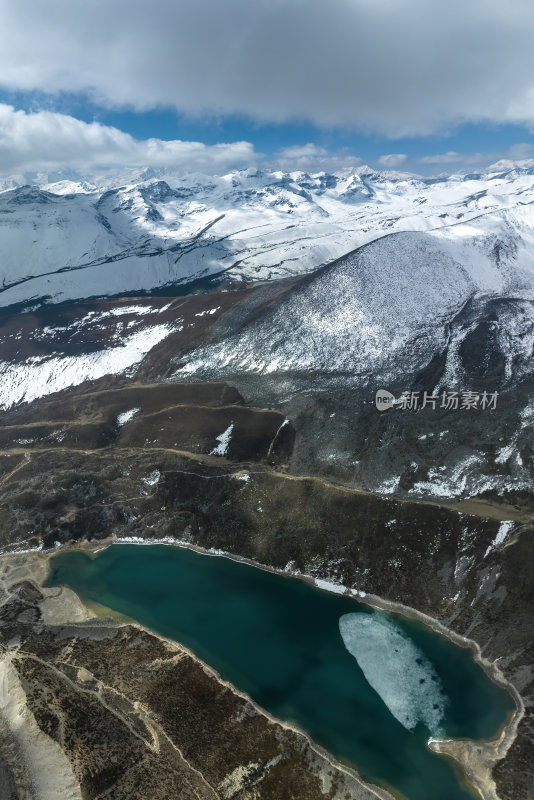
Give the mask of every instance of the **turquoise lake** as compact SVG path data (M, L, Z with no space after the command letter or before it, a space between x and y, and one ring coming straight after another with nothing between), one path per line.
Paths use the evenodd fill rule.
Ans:
M262 570L224 557L201 554L185 548L154 545L114 545L93 556L80 552L60 553L52 558L47 586L69 585L85 601L101 604L189 647L196 655L276 717L294 723L341 760L355 767L364 778L384 786L407 800L473 800L480 796L465 783L453 762L430 751L426 744L430 736L483 739L496 737L515 705L509 694L492 682L473 660L469 650L457 646L424 625L317 588L304 581Z

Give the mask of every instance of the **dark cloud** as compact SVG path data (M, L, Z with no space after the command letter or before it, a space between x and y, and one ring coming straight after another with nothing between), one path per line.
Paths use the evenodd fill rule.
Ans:
M32 0L0 0L0 83L11 90L88 91L101 104L146 109L164 105L192 114L244 114L258 120L281 121L304 119L322 125L346 125L395 137L444 131L456 123L470 121L534 123L534 4L529 0L339 0L150 0L93 0L83 3L61 0L38 3Z

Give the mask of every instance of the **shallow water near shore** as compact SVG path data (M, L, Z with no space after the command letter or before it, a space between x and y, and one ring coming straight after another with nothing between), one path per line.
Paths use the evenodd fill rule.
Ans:
M510 695L492 681L474 661L469 650L457 646L421 623L321 590L301 580L269 572L227 558L202 554L185 548L161 546L113 545L94 556L78 551L61 553L51 558L47 586L69 585L85 602L103 605L189 647L195 654L275 717L295 724L336 757L354 767L363 777L409 800L473 800L480 796L464 782L459 770L450 760L429 750L427 743L429 736L482 739L495 738L515 706Z

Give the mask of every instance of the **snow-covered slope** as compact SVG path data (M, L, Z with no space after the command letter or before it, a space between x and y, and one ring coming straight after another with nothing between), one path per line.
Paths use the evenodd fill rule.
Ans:
M449 375L452 379L456 349L451 324L468 302L501 298L515 298L517 311L497 331L507 353L506 372L518 378L518 369L529 369L519 358L521 347L527 356L534 339L520 345L517 327L519 316L528 314L534 295L534 209L530 207L478 219L470 223L429 232L405 232L382 237L346 256L292 293L269 314L234 336L198 352L181 371L195 373L216 366L257 374L319 370L325 375L343 376L350 385L361 382L363 377L388 381L396 374L400 358L404 370L410 373L423 368L436 352L449 345L451 359Z
M52 302L140 291L196 280L223 273L234 281L265 281L309 271L379 237L395 231L433 231L472 221L485 235L491 235L493 224L502 229L503 211L512 215L506 219L510 235L517 243L524 233L523 224L531 231L528 212L534 201L534 163L500 164L483 173L432 179L360 168L346 175L243 171L216 178L195 174L180 177L153 170L118 176L128 182L118 183L75 175L48 183L41 175L40 186L15 187L16 179L6 179L0 197L0 306L48 299ZM486 215L488 223L479 222Z
M490 491L526 491L534 488L534 428L532 420L534 389L534 253L532 207L526 206L437 231L396 233L371 242L296 285L284 298L215 343L190 353L175 372L176 379L222 378L230 381L256 402L280 403L290 418L301 414L308 429L293 467L306 470L310 462L325 473L373 490L420 496L463 497ZM416 392L420 400L418 408L380 412L375 407L375 392L381 388L389 389L398 400L403 392ZM479 396L496 392L500 398L496 409L461 408L465 391ZM460 408L441 408L443 393L458 392ZM439 398L437 404L421 408L424 391Z
M160 299L153 306L149 303L119 303L105 307L73 306L55 320L49 312L45 318L35 319L32 314L14 315L6 320L0 331L0 411L21 402L30 402L39 397L108 375L124 374L134 368L151 349L172 333L182 329L182 320L169 310L171 304L164 304Z

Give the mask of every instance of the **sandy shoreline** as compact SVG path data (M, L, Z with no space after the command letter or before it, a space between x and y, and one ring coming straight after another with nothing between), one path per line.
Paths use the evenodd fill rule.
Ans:
M483 800L499 800L491 773L494 764L504 757L516 737L518 725L524 714L524 705L519 692L509 683L495 663L484 658L477 643L452 631L437 620L413 608L337 584L331 583L288 569L282 570L261 564L250 559L219 550L209 550L182 540L147 540L110 538L96 542L86 542L68 545L52 552L32 551L5 554L4 558L28 556L41 566L36 570L30 568L28 578L41 585L48 575L50 558L60 552L81 550L91 555L106 549L113 544L160 545L180 547L192 550L200 554L223 557L288 578L298 578L317 588L343 595L359 602L421 622L459 646L470 649L474 660L491 680L506 690L513 697L516 708L504 725L498 738L492 740L430 739L428 745L430 749L452 759L461 770L467 783L477 790ZM270 720L305 737L313 750L338 769L344 770L382 800L392 800L392 795L377 786L367 784L354 769L337 761L326 751L310 739L304 731L293 725L276 718L226 681L212 668L199 659L186 646L177 644L222 684L250 703ZM132 624L141 629L145 628L139 623L104 606L84 603L69 586L67 606L73 601L78 619L82 616L80 606L88 611L86 618L107 615L122 623ZM175 642L151 630L152 635L176 645Z

